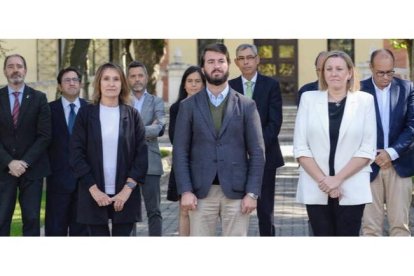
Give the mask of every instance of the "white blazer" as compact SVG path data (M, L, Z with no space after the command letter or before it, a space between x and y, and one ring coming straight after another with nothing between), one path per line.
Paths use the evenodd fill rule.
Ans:
M348 93L344 112L340 127L334 163L335 172L339 172L353 157L361 157L370 159L374 161L376 154L376 116L373 96L365 92L357 91ZM328 91L309 91L302 95L295 123L293 152L296 159L303 156L313 158L325 175L329 175L329 154L330 148L328 102ZM373 202L370 186L370 165L367 165L357 173L345 180L341 187L342 191L342 197L339 202L340 205L355 205ZM296 198L298 202L306 204L313 204L328 205L328 195L319 189L318 184L301 166L300 169Z

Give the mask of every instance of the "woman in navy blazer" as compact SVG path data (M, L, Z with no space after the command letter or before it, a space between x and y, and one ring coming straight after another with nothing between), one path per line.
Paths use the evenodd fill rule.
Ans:
M300 173L297 191L297 201L306 204L309 219L315 236L358 236L365 204L372 201L370 186L370 175L371 169L369 165L375 159L376 149L376 135L375 112L373 97L367 93L358 91L358 83L355 79L355 70L351 59L346 53L338 51L329 52L323 65L319 86L321 90L307 92L302 96L296 120L294 135L294 154L300 165Z
M88 226L90 236L111 236L108 224L108 219L112 219L112 236L129 236L140 211L140 195L136 187L139 183L143 185L148 165L147 148L145 140L145 129L137 110L129 105L131 101L126 78L121 67L112 63L106 63L99 67L96 73L93 104L81 108L78 113L71 139L71 147L70 164L74 174L79 183L78 221Z

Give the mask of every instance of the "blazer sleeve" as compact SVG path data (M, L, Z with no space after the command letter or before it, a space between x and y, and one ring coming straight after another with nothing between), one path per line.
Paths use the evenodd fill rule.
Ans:
M272 80L271 84L269 100L269 106L268 119L266 124L263 129L263 135L265 144L267 147L277 141L278 137L281 127L283 119L282 110L282 100L279 83L276 81Z
M88 107L81 107L78 112L75 122L70 140L70 148L69 161L73 174L75 178L79 179L81 183L90 187L97 183L93 176L91 164L89 164L87 155L88 149Z
M39 113L37 119L37 129L36 140L32 145L25 153L22 159L29 164L29 166L35 162L46 152L49 145L51 141L52 130L51 123L51 114L49 105L45 94L41 92L39 99Z
M371 163L375 160L376 154L377 131L376 126L376 117L374 100L373 96L366 93L363 94L366 98L366 99L363 111L364 111L363 117L364 123L364 128L361 130L363 133L362 141L360 146L353 156L354 157L358 157L370 159ZM358 93L363 93L361 92L355 92Z
M406 89L410 89L409 95L407 99L407 110L405 118L405 126L403 130L398 137L398 138L390 147L396 150L399 155L403 154L405 151L409 149L414 140L414 91L411 83L410 87Z
M160 133L163 129L165 124L165 114L164 103L162 99L154 96L154 112L152 124L145 126L145 135L147 139L153 139L158 137Z
M304 157L308 157L313 158L313 155L308 143L307 138L307 119L309 107L312 103L307 95L303 95L300 102L295 122L294 133L293 149L293 153L295 158Z
M145 128L141 118L136 110L134 110L133 115L133 120L135 124L135 131L134 135L135 141L135 146L136 144L134 155L134 159L128 175L138 183L144 184L147 171L148 167L148 154L147 145L145 139Z
M189 103L181 102L178 113L175 127L177 133L180 133L180 138L174 140L173 147L173 165L175 177L177 185L177 190L178 194L182 194L185 192L193 191L191 178L190 173L190 157L192 134L192 114L190 109Z
M245 135L247 150L249 157L249 162L248 175L246 187L246 193L251 192L259 196L261 190L263 173L265 164L265 156L264 141L263 137L261 124L260 117L255 104L253 101L249 102L247 107L245 117L246 115L245 131Z

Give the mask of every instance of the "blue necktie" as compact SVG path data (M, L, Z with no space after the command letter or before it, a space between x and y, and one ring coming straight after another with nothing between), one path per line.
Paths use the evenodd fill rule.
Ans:
M72 134L72 130L74 125L76 114L74 108L75 110L75 105L76 104L72 103L68 106L70 106L70 111L68 121L68 130L70 134Z

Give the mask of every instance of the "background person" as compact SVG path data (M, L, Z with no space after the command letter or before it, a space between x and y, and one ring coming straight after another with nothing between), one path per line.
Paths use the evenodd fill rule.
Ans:
M173 145L175 130L176 119L179 109L180 102L185 99L197 93L205 87L206 81L204 76L200 67L196 66L191 66L187 68L182 77L177 101L171 105L170 110L170 119L168 131L170 141ZM188 210L183 208L180 201L179 216L179 236L189 236L190 232L190 228ZM179 201L180 197L177 192L177 185L175 180L175 176L173 166L171 169L168 186L167 195L167 199L171 201Z

